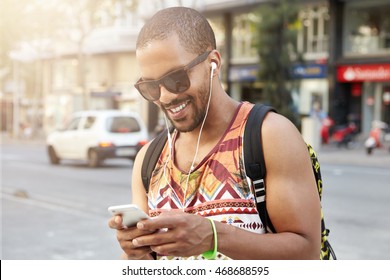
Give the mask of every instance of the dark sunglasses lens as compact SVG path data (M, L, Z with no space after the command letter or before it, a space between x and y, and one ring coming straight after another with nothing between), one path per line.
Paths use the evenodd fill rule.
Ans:
M186 91L190 86L190 81L186 71L181 69L177 71L170 74L164 78L162 82L166 89L173 93L180 93Z
M138 88L140 92L145 99L154 101L159 99L160 93L159 85L157 83L153 82L143 82L145 83L140 83L138 86Z

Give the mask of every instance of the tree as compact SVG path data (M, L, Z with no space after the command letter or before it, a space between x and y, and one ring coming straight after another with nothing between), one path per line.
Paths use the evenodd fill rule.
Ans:
M2 123L1 129L12 131L16 137L19 133L19 114L19 107L22 95L34 103L34 108L30 105L33 110L38 111L39 104L38 100L42 99L42 94L40 78L41 78L41 64L38 60L47 45L48 38L54 34L59 27L64 26L63 14L60 8L52 1L26 0L15 1L7 0L2 0L0 3L0 72L3 73L0 77L0 85L8 83L13 86L6 88L0 88L0 91L5 90L4 99L1 100L4 112L2 112L2 117L6 117L6 121ZM37 126L39 122L39 116L30 117L30 125ZM31 113L31 109L27 112Z
M74 95L79 94L82 98L82 108L89 109L89 95L86 79L88 72L88 56L85 50L85 42L97 26L112 26L117 19L125 17L125 12L131 11L135 13L139 0L22 0L18 1L8 0L0 0L0 91L4 91L2 87L3 80L18 85L4 94L9 104L6 114L10 116L7 120L7 128L13 126L16 135L18 135L17 125L18 121L18 111L21 95L30 103L29 113L33 112L34 116L29 121L34 126L38 126L40 117L35 113L42 112L39 107L44 105L44 92L51 91L51 82L44 82L43 69L48 69L46 61L50 61L52 65L63 57L72 57L77 59L77 85L66 85L73 88L69 93ZM23 93L15 88L21 88L23 84ZM44 85L49 88L45 90Z
M257 12L260 19L257 24L257 32L255 38L255 45L258 52L260 64L258 78L263 84L263 92L267 102L278 110L278 112L284 115L291 120L294 124L299 125L299 119L293 105L292 92L297 86L292 76L292 67L294 63L302 60L301 55L297 52L296 43L297 33L300 27L300 22L298 16L298 7L295 0L281 0L279 3L263 4Z

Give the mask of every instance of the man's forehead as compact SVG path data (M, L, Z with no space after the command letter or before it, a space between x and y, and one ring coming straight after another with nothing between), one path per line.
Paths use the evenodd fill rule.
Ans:
M194 54L189 53L184 50L185 49L178 45L172 45L169 41L163 40L164 41L157 42L145 48L137 50L137 62L140 68L141 73L141 77L146 80L147 79L157 79L172 71L177 69L187 64L193 58Z
M142 47L136 49L136 54L145 50L148 50L156 48L165 47L175 47L179 46L178 47L182 48L181 43L180 45L179 37L174 33L170 33L172 34L165 34L168 36L159 36L152 38L145 43Z

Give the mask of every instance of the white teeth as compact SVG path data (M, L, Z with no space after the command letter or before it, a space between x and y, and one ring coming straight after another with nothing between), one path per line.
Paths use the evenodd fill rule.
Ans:
M183 104L175 108L171 109L170 109L173 113L177 113L182 110L186 107L187 103Z

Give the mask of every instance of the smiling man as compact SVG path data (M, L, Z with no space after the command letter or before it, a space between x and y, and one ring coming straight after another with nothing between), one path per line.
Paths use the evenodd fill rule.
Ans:
M220 53L216 48L214 33L207 20L197 11L189 8L176 7L162 10L153 16L142 29L137 40L136 54L141 76L135 86L143 97L159 106L174 129L160 155L150 181L148 194L144 188L141 175L141 168L148 145L139 152L133 166L132 187L133 202L154 218L141 221L134 227L123 228L121 215L109 219L109 226L117 231L118 241L127 259L230 259L319 259L320 243L320 202L306 145L296 127L284 117L272 112L267 114L262 127L262 141L267 171L265 180L266 190L267 212L277 233L267 234L256 208L255 196L252 183L245 174L242 138L247 118L253 104L234 100L225 92L219 79L222 61Z

